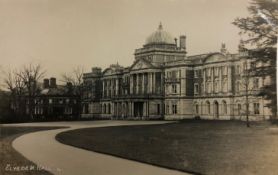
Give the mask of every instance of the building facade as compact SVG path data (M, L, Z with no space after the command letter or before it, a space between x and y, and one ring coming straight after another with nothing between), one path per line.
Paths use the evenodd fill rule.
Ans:
M99 67L92 68L92 72L85 73L83 78L85 87L82 98L82 104L83 108L82 113L83 117L107 118L124 119L128 118L139 119L168 119L166 120L193 118L195 117L207 119L235 119L244 120L247 113L247 103L249 108L248 113L251 120L261 120L268 119L271 114L270 109L264 106L268 102L261 97L257 96L261 87L267 84L268 78L252 77L245 73L253 66L259 66L253 64L248 57L248 53L240 43L239 47L239 53L235 54L229 54L223 43L220 51L206 54L187 56L186 47L186 36L182 35L178 39L171 36L168 32L164 31L161 23L157 30L148 37L143 47L135 50L135 58L133 64L128 67L124 67L117 64L110 65L110 67L102 71Z
M33 108L33 113L34 119L43 119L47 120L51 119L55 120L60 119L76 119L79 113L78 102L78 95L75 94L74 89L71 83L67 83L67 85L57 85L56 82L56 78L51 77L53 78L48 79L44 79L43 85L38 91L34 97ZM28 115L30 110L28 108L29 106L27 101L27 113Z

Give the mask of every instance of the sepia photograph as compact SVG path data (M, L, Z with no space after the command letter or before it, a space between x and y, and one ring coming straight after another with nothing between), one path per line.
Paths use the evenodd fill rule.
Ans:
M278 9L278 0L90 0L0 0L0 175L278 175L277 63Z

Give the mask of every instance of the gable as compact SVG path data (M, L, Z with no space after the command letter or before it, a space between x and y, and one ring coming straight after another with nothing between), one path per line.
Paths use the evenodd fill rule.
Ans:
M217 53L210 55L205 58L204 61L206 63L210 63L224 61L226 60L226 58L223 54Z
M142 59L138 60L132 65L130 70L138 70L143 69L154 68L154 66L150 63Z

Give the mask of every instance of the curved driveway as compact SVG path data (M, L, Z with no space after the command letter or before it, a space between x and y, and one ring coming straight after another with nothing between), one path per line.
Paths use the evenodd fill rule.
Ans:
M121 125L158 124L167 123L164 121L86 121L84 122L59 122L39 123L13 124L17 126L67 126L71 128L68 128L36 132L24 135L14 140L13 145L14 148L28 159L32 161L36 164L43 167L54 174L75 175L172 175L187 174L185 173L154 166L129 160L98 153L81 149L74 147L62 144L55 139L56 135L61 132L76 129L92 127L114 126Z

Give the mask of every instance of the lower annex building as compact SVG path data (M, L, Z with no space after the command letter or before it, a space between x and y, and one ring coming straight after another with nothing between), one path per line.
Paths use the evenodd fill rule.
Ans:
M132 65L128 67L123 67L118 64L114 64L102 71L101 68L93 67L91 72L84 74L83 78L85 87L82 98L82 117L107 118L123 119L127 118L154 119L162 118L167 120L199 117L205 119L231 119L246 120L246 104L249 104L249 116L250 120L261 120L268 119L271 114L271 110L265 106L267 101L261 97L255 95L260 92L260 87L264 86L269 81L268 77L255 77L249 78L244 73L253 66L257 66L248 59L248 53L244 48L242 43L239 44L239 49L237 54L230 54L222 43L220 52L189 56L187 56L186 47L186 35L179 36L179 44L177 38L173 38L160 24L157 30L148 37L143 47L135 50L135 59ZM246 99L246 94L248 94L248 102Z

